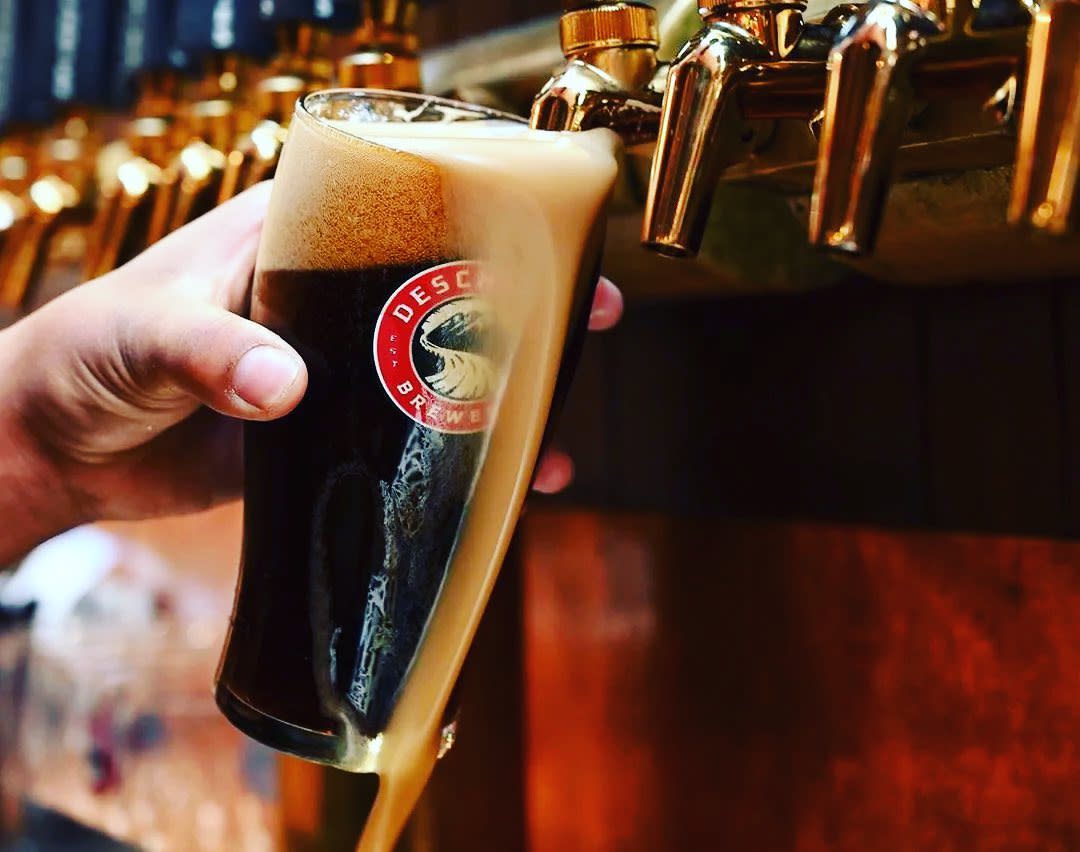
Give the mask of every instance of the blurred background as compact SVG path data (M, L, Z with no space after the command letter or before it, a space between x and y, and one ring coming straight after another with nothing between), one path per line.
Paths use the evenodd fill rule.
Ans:
M630 98L636 126L611 214L605 270L627 293L627 316L615 332L590 336L557 440L577 461L576 483L559 497L532 497L463 677L457 746L441 763L400 847L413 850L1057 850L1080 850L1080 261L1073 218L1058 236L1012 227L1006 216L1019 163L1054 160L1017 146L1026 126L1014 102L1023 83L1050 74L1067 93L1055 126L1068 145L1068 75L1080 66L1074 4L1056 0L939 37L930 76L960 55L964 65L910 119L874 251L844 256L812 247L806 233L816 168L783 131L791 113L810 140L862 138L821 112L827 49L853 8L810 4L807 56L755 54L741 109L758 123L726 162L694 259L669 260L639 245L659 108L653 80ZM250 183L271 176L296 96L333 83L427 90L525 113L570 46L562 2L285 2L281 0L0 0L0 299L7 322L112 267ZM349 776L276 756L238 734L218 715L209 691L235 584L241 507L233 505L195 517L78 529L40 547L0 586L0 828L11 849L351 849L356 837ZM694 5L659 3L659 27L636 41L668 60L703 23ZM1053 25L1049 59L1024 73L1029 48ZM605 69L596 43L570 56ZM779 82L753 107L775 66ZM809 73L813 98L790 81ZM614 82L604 103L627 104Z

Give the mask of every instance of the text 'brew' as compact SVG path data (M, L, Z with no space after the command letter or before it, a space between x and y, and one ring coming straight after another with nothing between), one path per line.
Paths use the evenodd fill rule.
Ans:
M378 773L378 795L362 848L389 848L436 761L448 698L490 590L528 487L554 399L560 398L586 321L601 243L603 207L615 175L615 137L608 133L550 134L476 108L420 96L341 90L310 95L298 109L278 170L257 264L251 316L281 334L304 356L310 385L298 409L278 422L247 425L244 544L241 577L216 694L223 710L243 730L276 748L353 771Z

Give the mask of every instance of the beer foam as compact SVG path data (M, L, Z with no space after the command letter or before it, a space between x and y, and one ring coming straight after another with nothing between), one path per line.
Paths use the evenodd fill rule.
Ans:
M365 141L300 113L290 127L290 142L282 152L259 255L261 269L352 269L422 262L446 258L452 244L440 168L429 160Z
M275 197L264 230L259 262L263 269L352 269L434 261L486 252L491 241L473 232L475 223L460 215L464 207L454 185L470 185L481 172L497 180L524 184L524 195L549 209L579 203L582 193L580 182L611 184L613 136L606 131L566 134L531 129L527 124L498 119L449 122L375 122L317 119L300 111L289 132L300 137L285 147L275 181ZM515 216L515 223L528 228L530 217Z
M373 766L380 776L380 790L357 852L379 852L391 848L431 772L439 750L442 714L487 600L525 498L547 419L576 297L590 294L604 206L616 174L616 136L605 130L561 134L503 126L494 134L484 131L481 121L415 130L419 126L383 125L377 130L379 144L407 149L442 167L446 209L460 255L483 261L491 272L484 293L498 319L500 334L514 349L496 406L497 411L447 576L389 723L379 739L379 752Z

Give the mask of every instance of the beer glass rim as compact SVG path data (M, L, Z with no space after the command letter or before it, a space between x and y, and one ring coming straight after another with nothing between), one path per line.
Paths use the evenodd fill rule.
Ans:
M518 124L528 124L527 119L514 114L467 102L427 94L380 89L338 87L315 90L297 99L294 113L303 120L310 121L333 132L352 137L347 132L336 127L324 117L316 114L313 110L314 101L325 103L337 100L353 102L380 102L412 105L414 114L429 108L442 109L447 117L441 121L424 121L431 124L450 123L462 120L493 120L506 121ZM385 123L394 123L392 118ZM475 119L465 118L474 115Z

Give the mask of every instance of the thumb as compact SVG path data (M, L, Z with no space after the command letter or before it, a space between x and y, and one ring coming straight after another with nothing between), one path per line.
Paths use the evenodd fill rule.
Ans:
M178 390L222 414L250 420L270 420L288 413L300 402L307 385L306 367L295 350L271 330L217 307L197 301L158 300L159 304L141 312L139 318L123 327L117 337L120 358L134 390L148 409L176 399Z

